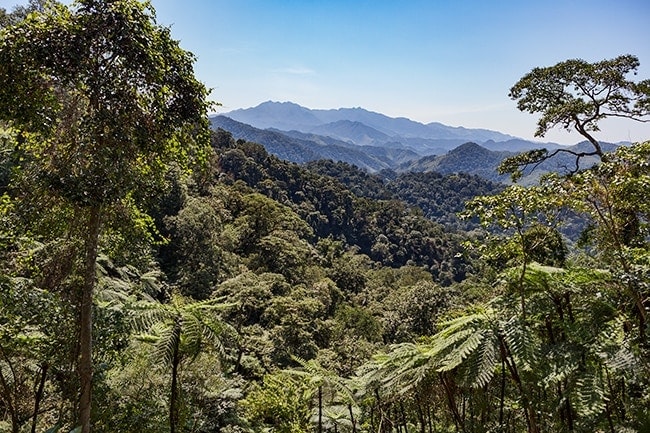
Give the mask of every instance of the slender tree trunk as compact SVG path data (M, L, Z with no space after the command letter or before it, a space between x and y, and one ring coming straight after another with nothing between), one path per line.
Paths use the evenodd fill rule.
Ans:
M404 407L403 402L400 401L399 406L399 410L401 414L404 431L406 433L408 432L408 422L406 412Z
M2 397L4 398L7 411L9 411L11 420L12 428L12 433L18 433L20 429L20 424L16 409L13 403L13 400L11 390L7 383L7 381L2 373L2 371L0 368L0 385L2 385Z
M79 410L79 420L83 433L90 433L91 429L92 371L92 315L93 293L96 282L96 264L100 224L100 215L101 209L99 205L94 205L89 208L87 230L88 230L85 247L84 277L81 297L80 316L80 356L79 373L81 390Z
M517 369L516 364L509 351L506 347L506 345L502 338L500 338L500 351L502 359L506 364L516 385L519 390L526 419L528 433L539 433L540 431L538 426L534 408L531 406L528 394L525 390Z
M179 410L178 406L179 402L178 377L178 369L180 361L178 341L174 348L172 363L172 379L171 384L170 407L170 433L176 433L179 420Z
M499 425L502 432L504 428L504 409L505 397L506 377L505 362L503 358L501 360L501 385L500 390L499 413Z
M355 417L354 419L353 407L352 404L348 403L348 409L350 417L350 419L352 427L352 433L357 433Z
M420 433L426 433L426 423L423 410L422 411L422 406L417 392L414 397L415 402L418 415L418 417L420 424Z
M318 407L319 405L318 412L318 432L321 433L323 432L323 425L322 421L323 411L323 403L322 386L318 386Z
M443 386L447 400L448 407L453 417L455 425L457 431L465 431L465 427L461 415L458 410L454 395L453 383L449 380L447 380L444 373L439 373L439 377Z
M41 373L38 388L35 397L35 401L34 410L33 414L32 421L31 433L36 433L37 423L37 419L40 408L40 403L43 397L44 392L44 388L47 376L48 368L48 363L43 363L41 367Z

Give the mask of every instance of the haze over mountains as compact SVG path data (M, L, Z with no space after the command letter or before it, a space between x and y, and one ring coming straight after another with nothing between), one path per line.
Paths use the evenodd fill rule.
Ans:
M263 144L268 152L286 160L301 163L321 159L347 162L374 173L387 168L398 171L437 171L442 173L463 172L479 175L488 179L505 181L507 176L498 176L495 169L503 158L527 150L541 148L551 150L562 146L555 143L543 143L529 141L491 130L448 126L435 122L425 124L405 118L394 118L360 108L345 108L326 110L314 110L289 102L275 102L269 101L252 108L236 110L210 118L213 126L231 132L236 139L242 139ZM548 170L561 169L563 162L544 167Z
M442 149L447 150L469 141L481 144L488 141L503 142L516 139L516 137L490 130L447 126L436 122L425 124L401 117L394 118L360 108L343 108L326 110L306 108L291 102L275 102L269 101L252 108L235 110L222 115L232 119L262 129L275 129L283 131L295 131L326 136L359 145L401 145L424 155L429 155Z

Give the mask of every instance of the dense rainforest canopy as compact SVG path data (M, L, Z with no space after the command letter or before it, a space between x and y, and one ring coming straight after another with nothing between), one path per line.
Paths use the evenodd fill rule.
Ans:
M643 121L648 99L648 82L634 83L620 78L638 66L632 55L600 63L570 62L532 72L510 91L522 109L568 113L565 120L547 113L541 132L555 124L582 129L594 140L598 165L564 175L546 174L535 186L502 185L464 174L365 172L347 164L323 160L299 166L273 157L259 144L234 139L227 130L208 131L206 91L192 73L192 55L181 49L168 30L157 25L150 6L135 0L83 0L68 6L36 1L0 17L0 432L388 432L642 432L650 430L650 263L649 240L650 141L599 153L594 128L604 113L600 94L570 90L569 108L545 105L539 100L545 76L577 77L586 89L602 82L628 86L627 100L611 105ZM541 151L505 161L502 170L511 173L554 155ZM569 240L564 233L582 233Z

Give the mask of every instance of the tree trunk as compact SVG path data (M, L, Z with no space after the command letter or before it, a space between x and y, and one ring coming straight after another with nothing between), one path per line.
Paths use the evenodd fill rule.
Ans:
M174 351L172 361L172 374L171 383L170 406L170 433L176 433L179 420L179 410L178 406L179 402L178 377L178 369L180 362L179 349L178 345L180 341L176 341L174 348Z
M36 391L35 400L34 411L32 420L32 424L31 433L36 433L37 423L38 414L40 409L40 403L43 397L44 392L44 388L47 376L48 368L48 363L43 363L41 367L41 373L37 393Z
M349 410L350 419L352 427L352 433L357 433L356 424L355 417L354 419L353 407L351 403L348 403L348 412Z
M465 431L465 427L463 423L463 420L458 410L454 395L454 385L452 381L447 379L445 373L439 373L439 378L444 389L447 400L448 407L453 416L454 423L457 431Z
M5 379L0 368L0 385L2 385L2 396L5 401L6 409L10 414L12 429L11 428L12 433L18 433L20 429L20 423L16 409L13 403L13 400L11 390L7 383L7 380Z
M318 407L319 405L318 412L318 433L322 433L323 431L323 424L322 420L323 414L323 403L322 386L318 386Z
M96 264L100 224L100 205L94 205L89 208L87 228L88 232L85 245L85 257L83 283L81 298L80 315L80 355L79 374L81 391L79 409L79 422L83 433L91 433L91 407L92 385L92 315L93 293L96 282Z
M507 348L504 340L500 337L500 350L501 356L509 370L512 378L516 385L520 393L523 408L526 420L528 433L539 433L540 431L537 424L537 420L534 408L531 406L528 394L524 388L523 383L520 377L515 363L510 352Z

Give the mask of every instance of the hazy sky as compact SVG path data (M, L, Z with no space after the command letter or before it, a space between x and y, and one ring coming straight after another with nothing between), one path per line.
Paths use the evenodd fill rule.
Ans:
M181 41L181 46L197 55L196 71L198 78L213 90L212 98L223 104L219 112L254 106L267 100L291 101L310 108L361 107L396 117L402 116L426 123L435 121L454 126L487 128L530 139L534 136L536 116L519 112L507 95L511 86L534 67L551 65L570 58L598 61L629 53L639 57L641 65L637 79L650 78L650 0L496 0L427 0L423 1L287 0L152 0L160 24L171 27L173 37ZM650 124L622 121L601 124L599 138L610 141L650 139ZM577 133L568 134L558 131L547 134L546 140L567 143L581 141ZM0 7L10 8L18 1L0 0Z

